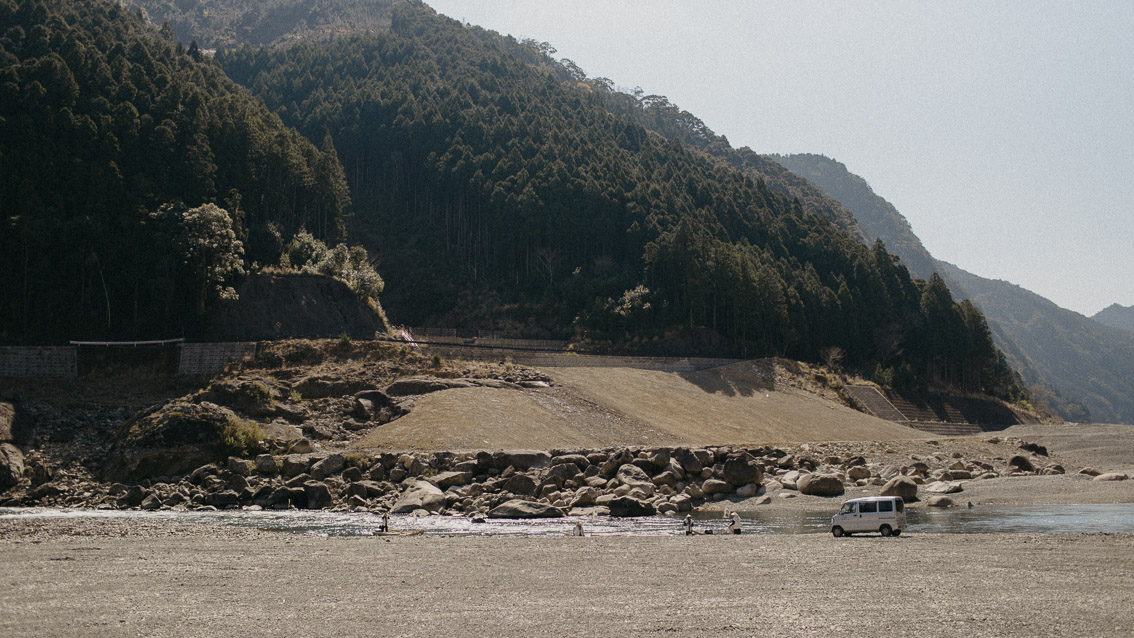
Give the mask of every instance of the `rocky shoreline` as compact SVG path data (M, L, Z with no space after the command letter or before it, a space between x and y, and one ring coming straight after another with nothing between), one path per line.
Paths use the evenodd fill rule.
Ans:
M776 447L635 448L627 447L598 450L531 450L456 452L259 454L251 458L229 457L226 462L205 464L181 476L158 476L131 483L96 481L83 467L54 468L35 451L7 469L9 478L18 469L21 475L0 496L0 505L110 509L173 510L271 509L358 510L506 518L523 518L591 515L644 516L724 508L747 509L780 504L801 496L836 497L850 492L892 494L933 507L964 505L964 487L1004 478L1057 476L1072 473L1091 482L1123 481L1128 475L1089 467L1065 468L1041 446L998 435L979 440L928 440L915 443L834 443Z

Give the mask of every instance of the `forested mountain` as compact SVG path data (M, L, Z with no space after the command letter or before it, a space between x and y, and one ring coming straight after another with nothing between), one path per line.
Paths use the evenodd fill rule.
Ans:
M389 28L393 0L200 0L196 1L174 0L128 0L128 4L142 7L151 21L158 25L168 24L175 38L187 45L195 40L202 49L237 46L243 43L273 46L301 42L324 42L343 34L369 31L382 32Z
M4 332L22 339L95 334L162 336L183 331L249 267L273 263L335 273L368 297L383 287L363 249L338 244L347 229L379 255L399 321L574 337L647 352L651 343L686 331L719 333L732 353L843 361L901 385L942 382L1016 399L1019 391L980 314L971 304L955 302L939 276L917 283L880 242L867 248L846 210L748 151L727 153L727 142L706 130L687 132L694 119L652 97L633 105L549 55L546 46L460 25L411 0L394 4L387 33L366 30L319 45L315 36L290 47L219 49L213 59L195 43L176 43L171 28L143 24L143 13L98 0L0 0L0 129L4 278ZM266 18L277 31L311 32L301 10L379 6L337 2L267 3L259 14L247 4L184 1L170 15L224 16L192 24L212 30L192 39L211 42L252 32L233 26Z
M1059 307L1047 299L1007 282L987 280L943 262L943 266L970 292L972 300L988 315L990 324L1000 326L1029 358L1040 373L1062 396L1082 403L1088 411L1083 411L1073 404L1062 405L1068 419L1101 422L1134 423L1134 333L1100 324L1078 313ZM1054 407L1061 407L1057 400Z
M873 192L865 180L849 172L843 164L820 155L769 156L809 180L852 211L870 240L881 239L919 276L926 277L937 271L959 299L971 299L986 316L995 341L1013 368L1019 371L1025 382L1059 415L1071 421L1134 422L1134 339L1129 335L1099 325L1078 314L1060 307L1042 297L1007 282L986 279L935 259L922 245L903 216L891 204Z
M229 280L254 263L277 263L285 243L302 227L324 240L340 240L349 196L342 169L329 142L320 150L233 82L198 47L184 47L117 3L98 0L0 0L0 339L44 340L91 337L160 337L181 335L194 326L205 304L230 293Z
M1125 307L1118 304L1113 304L1091 317L1096 321L1109 326L1134 332L1134 306L1129 307Z
M791 155L767 155L767 159L775 162L820 188L825 193L838 201L852 212L859 226L869 241L882 239L890 251L899 256L914 276L927 279L935 272L942 274L935 258L926 250L908 222L889 202L877 195L864 179L852 173L841 163L821 155L813 154L795 154ZM947 281L954 293L963 298L963 292L957 289L954 282Z
M970 306L955 304L939 279L919 288L881 245L869 248L836 224L847 217L837 204L824 203L833 220L770 188L766 182L677 139L668 139L611 110L607 94L551 58L543 44L513 40L439 16L418 2L396 4L388 34L345 37L323 47L253 48L216 52L221 66L311 139L330 134L346 172L357 214L351 227L375 247L389 285L385 302L397 320L585 336L619 341L658 338L674 327L714 329L726 337L735 353L782 354L813 360L835 346L855 365L903 366L909 377L935 376L974 387L1008 385L982 316Z

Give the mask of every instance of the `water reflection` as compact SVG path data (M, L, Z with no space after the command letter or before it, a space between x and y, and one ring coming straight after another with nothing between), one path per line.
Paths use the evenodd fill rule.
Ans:
M907 509L908 533L1035 533L1134 532L1134 503L1123 504L1008 507L980 507L973 509L935 511L916 508ZM80 518L134 519L210 525L234 526L317 536L356 536L373 535L381 516L366 512L284 511L152 512L101 510L71 510L28 508L0 508L0 519L30 517L45 519ZM576 520L582 520L587 535L678 535L683 533L680 517L612 518L608 517L525 520L495 519L477 523L462 517L427 516L419 518L395 515L390 517L391 530L441 535L522 536L570 534ZM744 534L828 533L831 512L768 511L742 513ZM727 522L717 514L694 514L696 531L725 534Z

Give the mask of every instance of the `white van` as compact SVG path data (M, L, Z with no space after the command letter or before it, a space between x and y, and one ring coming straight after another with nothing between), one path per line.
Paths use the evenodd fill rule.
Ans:
M898 536L906 526L906 519L904 503L901 497L880 496L850 499L844 502L841 508L831 519L831 532L836 537L849 536L854 533L878 531L882 536Z

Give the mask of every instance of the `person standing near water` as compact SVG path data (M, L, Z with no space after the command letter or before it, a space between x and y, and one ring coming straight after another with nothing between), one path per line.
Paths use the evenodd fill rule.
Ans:
M739 515L737 512L732 512L730 519L730 522L728 526L728 530L730 534L741 534L741 523Z
M382 516L382 522L377 531L384 533L389 531L389 523L388 512L383 511Z
M693 522L692 516L688 513L684 520L683 524L685 531L685 535L694 535Z

